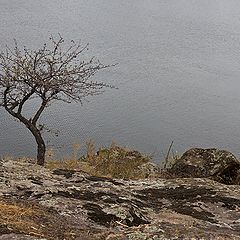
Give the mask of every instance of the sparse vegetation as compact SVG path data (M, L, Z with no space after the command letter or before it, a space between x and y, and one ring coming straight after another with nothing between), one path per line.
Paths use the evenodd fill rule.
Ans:
M177 153L176 155L176 152L172 149L174 141L171 141L171 144L170 144L165 158L163 164L163 169L166 170L171 168L172 166L180 157ZM170 154L171 153L173 154Z
M47 211L42 207L36 204L28 204L24 201L23 203L5 199L0 199L0 234L2 234L10 232L14 232L18 234L26 234L39 237L47 237L47 239L59 239L62 237L67 236L69 232L63 222L60 222L59 217L56 213Z
M164 169L170 169L174 164L176 162L180 159L181 156L177 154L173 153L171 153L173 154L169 156L166 162L164 162L163 170Z
M108 232L95 233L94 230L91 234L88 229L83 230L72 226L66 221L65 222L64 217L52 209L42 206L37 203L30 203L23 201L8 199L0 198L0 235L13 233L18 234L24 234L35 237L43 239L54 240L60 239L73 240L80 237L86 240L101 240L105 239L104 237Z
M148 156L144 155L137 151L131 150L125 147L122 147L114 143L112 143L110 147L106 148L101 148L96 152L95 147L93 140L88 140L86 143L86 147L87 151L86 155L79 158L80 159L72 158L61 160L55 160L51 159L46 161L46 167L50 169L62 168L63 169L75 169L81 170L95 176L101 176L114 178L131 179L145 178L139 168L142 164L147 163L152 159ZM75 147L73 157L78 155L77 151L79 151L79 144L76 149Z
M87 157L85 161L89 162L91 166L94 166L95 171L97 174L104 175L110 177L117 178L130 179L128 178L135 179L143 177L139 171L138 167L145 163L149 162L150 158L144 155L137 151L131 150L127 148L121 147L113 143L109 148L100 149L97 153L89 158Z

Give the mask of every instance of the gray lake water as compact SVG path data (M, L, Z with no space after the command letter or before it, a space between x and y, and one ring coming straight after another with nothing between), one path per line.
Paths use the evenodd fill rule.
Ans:
M180 152L192 147L216 147L228 149L239 156L240 151L240 0L99 0L0 0L0 47L3 48L7 42L10 46L15 37L19 42L32 48L38 48L52 34L61 33L65 39L81 39L84 43L90 42L90 54L95 56L105 63L119 63L116 67L100 72L95 78L117 86L120 90L107 90L105 94L91 98L82 106L78 104L54 104L47 110L41 120L51 128L60 130L59 138L45 134L48 145L54 147L59 155L70 154L74 143L82 143L89 138L93 139L97 145L109 145L113 140L120 144L134 148L147 153L154 153L155 159L161 159L173 139L174 150ZM26 129L0 109L0 155L35 155L35 143ZM28 114L34 106L29 105L24 109Z

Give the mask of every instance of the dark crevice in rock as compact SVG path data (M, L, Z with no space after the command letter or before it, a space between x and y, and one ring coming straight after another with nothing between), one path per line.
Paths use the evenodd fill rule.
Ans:
M108 201L112 203L119 202L120 204L120 200L119 198L116 194L112 193L100 192L83 191L81 191L74 189L72 189L68 191L58 191L58 192L53 194L53 196L59 196L68 198L72 198L80 200L93 201L97 201L102 199L103 197Z
M207 221L211 223L217 223L219 222L214 219L215 215L210 212L207 211L202 209L199 209L199 211L195 209L194 210L194 206L185 206L181 204L176 204L172 206L171 205L171 209L176 212L184 215L188 215L200 220Z
M202 209L198 211L194 208L197 206L193 204L199 201L206 203L210 203L214 204L218 203L222 206L230 210L234 210L238 207L240 207L240 200L234 198L221 196L217 196L217 192L211 189L207 189L203 187L192 187L191 189L180 186L182 187L172 188L157 189L151 188L138 191L136 197L145 201L148 206L154 208L161 209L163 205L162 200L169 200L170 204L169 209L171 209L178 213L182 214L189 215L195 218L213 223L218 223L214 220L214 216L212 213Z
M110 227L113 222L121 220L121 219L112 214L108 214L104 212L103 212L101 207L95 204L91 204L89 203L82 206L87 210L88 210L88 215L91 220L101 225L108 227Z
M30 181L34 184L41 185L42 187L43 183L39 178L35 177L31 176L33 177L29 177L28 180L32 180Z
M124 185L124 184L109 178L102 177L92 176L87 176L86 179L90 181L99 182L99 181L104 182L109 182L114 184L115 185Z
M218 202L222 202L222 204L223 202L222 207L224 207L230 210L235 210L240 207L240 200L232 198L222 197L219 196L217 199L218 199Z
M28 200L29 198L34 199L39 199L46 195L48 193L36 193L36 192L32 190L22 189L20 186L20 188L17 186L18 191L19 189L18 193L12 193L11 196L15 196L17 199ZM7 197L6 195L5 197Z
M37 199L40 199L47 194L43 193L40 193L38 194L33 194L35 195L30 197L32 198Z
M59 196L68 198L82 200L94 202L100 201L104 201L104 203L109 204L123 204L123 203L131 205L135 205L139 207L145 207L148 205L137 199L131 200L123 198L119 195L113 193L100 191L98 192L85 191L81 191L74 189L72 189L68 191L59 191L56 193L52 194L52 196L56 196L59 197Z
M177 164L175 164L172 168L168 170L171 174L178 176L176 177L186 178L190 178L188 177L194 178L198 177L203 176L205 177L207 173L206 169L202 169L198 166L190 165L185 164L187 165L181 164L183 165ZM190 172L191 174L191 175L189 174Z
M105 213L99 205L95 204L88 203L83 206L87 211L88 209L88 215L91 220L99 224L104 226L109 227L115 223L113 222L120 221L122 222L122 219L113 214L111 214ZM124 224L130 227L137 226L138 226L142 224L149 224L150 222L145 219L143 215L138 216L135 212L133 208L132 207L129 211L130 216L126 219L124 220Z
M142 224L148 224L151 222L147 220L146 220L144 216L142 214L139 216L136 214L133 208L132 207L129 211L130 214L132 218L132 221L131 221L128 219L126 219L126 225L130 226L130 227L134 226L138 226Z
M26 191L22 190L19 195L22 197L20 198L27 198L31 197L31 196L34 192L35 191L29 190L24 190Z
M57 169L52 172L54 175L61 175L68 179L69 178L71 178L72 177L75 172L76 174L76 171L74 170L61 169Z
M238 176L240 168L240 164L231 164L225 169L217 174L215 174L212 178L217 181L221 183L229 185L234 184L240 184L237 181Z

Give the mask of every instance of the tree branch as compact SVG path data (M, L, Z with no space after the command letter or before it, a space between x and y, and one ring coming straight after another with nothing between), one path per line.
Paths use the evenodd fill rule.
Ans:
M40 116L44 110L47 104L47 101L43 99L40 107L34 116L32 120L32 124L36 126L36 124Z
M24 96L22 100L20 101L17 113L20 114L21 114L24 103L35 93L35 89L33 87L30 92Z

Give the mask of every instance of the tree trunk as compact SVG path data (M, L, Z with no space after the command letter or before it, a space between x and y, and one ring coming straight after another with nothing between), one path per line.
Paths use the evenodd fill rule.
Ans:
M38 130L36 126L32 124L29 124L31 125L27 128L30 130L34 137L36 141L37 145L37 164L43 166L45 162L46 146L41 134L40 130Z
M17 112L15 112L11 109L6 106L5 107L5 108L11 115L19 120L27 127L34 137L37 144L37 164L43 166L45 162L46 146L41 134L41 131L37 128L36 123L41 113L46 105L44 101L44 103L40 109L35 116L33 120L33 122L30 118L29 120L22 116L21 113Z
M40 135L36 137L35 135L35 138L37 142L37 164L43 166L45 162L45 158L46 148L44 141L41 135L40 133Z

